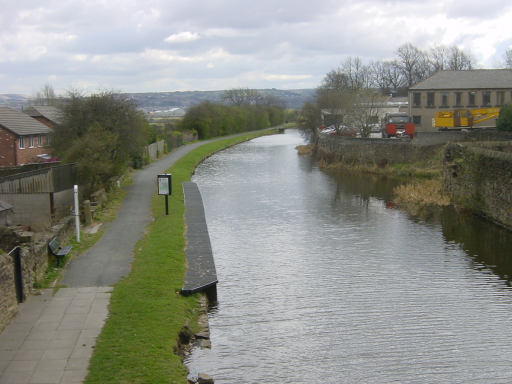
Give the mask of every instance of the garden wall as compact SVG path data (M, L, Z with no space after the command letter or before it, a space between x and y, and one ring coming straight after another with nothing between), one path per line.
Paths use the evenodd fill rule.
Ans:
M49 232L36 233L30 232L16 234L3 233L2 244L2 251L0 251L0 333L17 311L18 307L15 284L14 283L14 265L13 258L7 254L10 250L9 248L16 243L21 247L20 252L22 276L22 284L25 297L34 291L34 283L43 279L45 271L47 270L49 259L47 245L51 238L57 235L64 245L72 234L74 221L71 215L62 220L57 225L53 226ZM13 238L17 236L21 236L18 238Z

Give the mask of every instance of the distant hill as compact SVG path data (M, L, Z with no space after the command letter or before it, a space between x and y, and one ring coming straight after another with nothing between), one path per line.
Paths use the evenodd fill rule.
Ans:
M138 107L146 112L163 111L168 111L177 108L186 109L199 103L206 100L208 101L222 103L224 90L218 91L187 91L165 92L133 93L122 93L126 96L134 101ZM281 90L276 89L257 90L262 94L275 96L284 102L287 108L297 109L301 109L304 102L313 96L315 91L314 89ZM13 94L0 94L0 105L8 106L19 110L29 105L31 101L31 97L23 95Z
M177 107L186 109L203 101L207 101L223 103L223 95L225 91L187 91L167 92L145 93L124 93L131 99L144 111L149 112L160 110L169 110ZM258 90L261 94L275 96L284 102L287 108L297 109L301 109L305 101L312 97L315 91L314 89L281 90L275 89Z
M13 94L0 94L0 105L5 106L7 106L15 109L20 110L29 103L30 99L30 97L25 95Z

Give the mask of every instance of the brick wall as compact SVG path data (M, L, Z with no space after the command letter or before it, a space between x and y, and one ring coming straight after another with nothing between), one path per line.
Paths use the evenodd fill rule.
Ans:
M34 138L34 147L29 147L29 141L28 137L25 137L25 149L19 149L16 145L17 157L17 164L24 164L38 162L37 155L48 154L51 150L47 147L39 147L36 141L40 138L36 135Z
M0 166L12 166L16 165L15 152L15 141L16 137L11 132L0 127Z
M12 166L37 162L37 155L46 154L50 153L50 148L46 145L47 143L43 140L44 147L40 147L38 141L41 136L37 135L34 136L34 147L29 147L30 144L28 135L24 140L25 148L21 149L18 147L17 136L5 129L0 127L0 166Z

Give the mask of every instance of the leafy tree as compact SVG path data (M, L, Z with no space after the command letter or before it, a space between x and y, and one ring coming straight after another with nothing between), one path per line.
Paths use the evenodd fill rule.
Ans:
M112 177L119 176L132 160L142 157L143 148L149 139L146 135L151 132L144 116L131 101L113 93L106 92L89 96L83 96L76 92L72 92L63 104L63 122L55 130L52 142L53 150L63 161L78 163L80 183L85 186L87 194L101 187L108 187L108 182Z
M498 119L497 120L496 126L498 130L503 131L512 131L512 104L506 104L501 108Z
M306 102L301 110L297 120L299 130L301 131L303 135L307 138L309 142L316 145L318 142L319 135L318 128L322 122L321 115L321 111L318 105L312 101Z
M255 105L247 104L243 104L239 106L218 104L206 101L189 109L181 122L181 130L193 130L197 131L199 139L203 139L236 133L253 130L261 129L281 124L284 122L284 110L273 105L265 105L259 104Z

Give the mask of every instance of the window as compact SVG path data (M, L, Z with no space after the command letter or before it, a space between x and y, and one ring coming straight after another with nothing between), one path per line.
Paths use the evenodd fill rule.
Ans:
M25 148L24 137L19 137L19 142L18 140L19 145L19 149L23 149Z
M421 116L413 116L413 123L417 125L421 125Z
M448 92L447 94L446 92L441 94L441 106L444 107L448 107Z
M29 136L29 148L33 148L34 146L34 136Z
M497 106L500 106L504 105L505 95L504 91L497 91Z
M416 107L420 107L421 105L421 94L420 92L417 92L413 93L413 106Z
M458 106L462 106L462 92L456 92L455 95L455 106L460 107Z
M490 106L491 104L491 92L489 91L484 91L482 95L482 105L485 106Z
M51 135L47 135L46 138L47 142L46 145L49 146L51 145L51 141L52 137Z
M39 135L38 140L38 147L42 147L43 145L43 137L44 137L43 135Z
M469 92L468 95L468 104L471 106L475 106L476 104L475 105L475 100L476 92Z
M434 107L435 105L434 101L435 97L435 96L434 92L428 92L427 95L427 107Z

